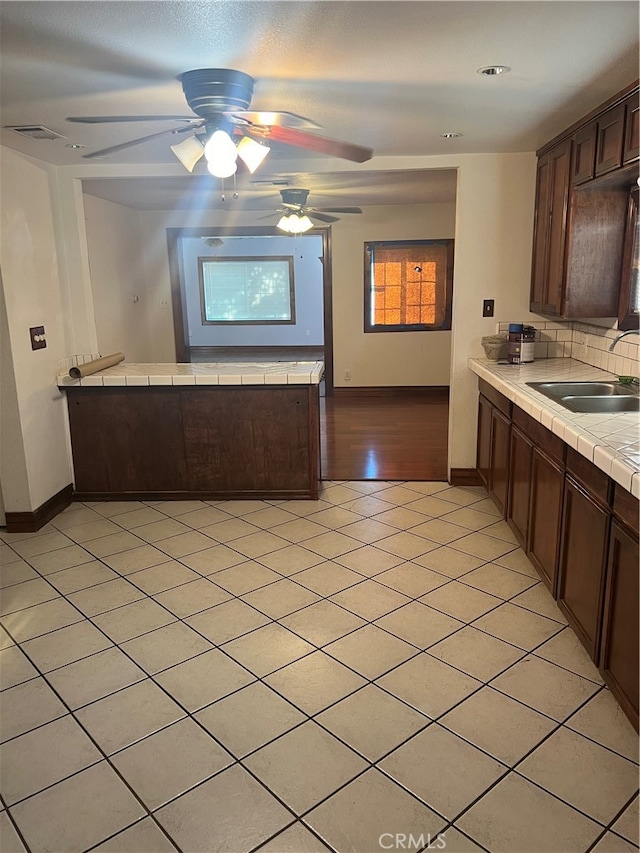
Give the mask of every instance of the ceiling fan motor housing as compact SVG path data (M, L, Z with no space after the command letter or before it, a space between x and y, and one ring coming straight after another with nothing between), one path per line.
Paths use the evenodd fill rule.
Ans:
M227 69L197 69L183 73L179 78L187 101L195 114L206 120L212 120L224 113L247 110L251 102L254 86L254 79L243 72Z
M284 204L298 205L303 208L306 204L309 193L309 189L295 188L289 188L280 190L282 200Z

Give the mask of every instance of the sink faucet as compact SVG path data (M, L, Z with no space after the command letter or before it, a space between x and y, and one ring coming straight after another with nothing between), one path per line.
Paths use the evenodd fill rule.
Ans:
M613 351L614 348L619 341L626 336L630 334L640 334L640 329L631 329L626 331L625 331L620 334L614 339L609 348L609 351Z

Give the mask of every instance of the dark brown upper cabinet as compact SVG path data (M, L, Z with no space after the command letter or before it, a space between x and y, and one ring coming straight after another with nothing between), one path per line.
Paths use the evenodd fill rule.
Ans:
M618 329L623 330L640 329L640 219L638 215L640 189L637 185L629 192L623 256L623 265L618 320Z
M624 136L625 104L624 103L612 109L607 110L603 116L598 120L598 128L596 148L596 163L595 172L596 176L604 174L618 168L622 165L622 160Z

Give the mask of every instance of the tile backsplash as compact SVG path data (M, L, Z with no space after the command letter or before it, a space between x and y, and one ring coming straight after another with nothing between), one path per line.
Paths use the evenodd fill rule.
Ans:
M540 320L531 322L536 329L536 337L534 354L536 359L569 357L618 375L640 376L640 335L634 334L623 338L611 353L609 347L620 331L579 321L552 321ZM509 324L521 320L499 321L496 328L497 333L507 333Z

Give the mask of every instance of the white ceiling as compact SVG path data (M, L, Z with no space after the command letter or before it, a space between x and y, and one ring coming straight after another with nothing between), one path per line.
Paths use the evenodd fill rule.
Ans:
M311 188L310 205L396 203L454 199L455 177L451 171L400 173L375 167L377 158L437 154L533 151L638 76L639 3L602 0L472 2L468 0L437 2L387 0L260 0L252 2L86 0L25 2L8 0L0 4L0 100L2 125L42 124L66 137L55 141L29 140L3 128L0 139L3 145L57 165L94 164L85 191L131 206L152 209L186 206L185 193L204 196L205 176L113 178L114 165L159 164L176 165L169 136L121 151L99 162L81 159L83 153L169 128L169 122L86 125L68 123L66 116L101 115L190 114L177 75L194 68L219 67L240 69L256 79L251 109L284 110L308 116L321 125L320 134L372 147L374 160L341 171L341 161L334 160L335 170L320 177L319 156L276 145L257 177L286 176L292 185ZM248 209L269 209L278 197L277 187L246 183L242 182L244 203ZM494 64L510 65L512 72L489 79L476 73L478 68ZM448 141L439 135L450 130L464 135ZM101 164L111 164L108 178L100 175ZM66 148L67 142L87 145L87 150Z

